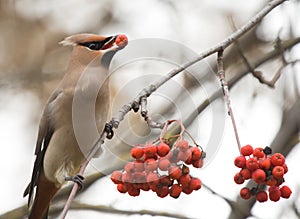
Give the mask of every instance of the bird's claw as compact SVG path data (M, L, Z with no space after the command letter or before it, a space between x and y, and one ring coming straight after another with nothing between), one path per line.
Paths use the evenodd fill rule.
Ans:
M114 134L114 132L111 124L107 123L106 122L104 129L104 130L107 134L106 138L108 139L112 139L112 138Z
M84 186L83 184L84 178L82 175L78 174L74 176L71 176L65 177L65 181L71 181L75 183L77 183L77 184L79 188L79 190L82 190Z

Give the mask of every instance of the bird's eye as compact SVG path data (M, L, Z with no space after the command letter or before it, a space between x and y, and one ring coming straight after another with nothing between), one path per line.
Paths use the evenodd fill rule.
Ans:
M87 42L89 43L85 43L81 44L81 45L86 47L92 50L100 50L102 47L104 43L100 42Z
M90 43L88 46L88 48L93 50L97 50L97 44L93 43Z

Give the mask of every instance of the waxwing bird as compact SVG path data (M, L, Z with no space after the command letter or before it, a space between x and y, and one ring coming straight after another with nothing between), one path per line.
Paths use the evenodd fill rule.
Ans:
M40 122L35 152L36 158L34 164L31 181L25 191L24 196L29 195L28 204L30 206L29 219L42 219L47 218L49 205L52 199L57 192L68 179L79 183L83 178L76 176L79 170L81 164L104 128L108 116L109 106L109 88L108 67L115 53L126 46L127 42L127 38L124 40L124 35L120 35L107 37L91 34L78 34L66 38L61 44L67 46L73 46L73 48L67 70L62 80L59 85L49 98L44 109ZM123 37L119 45L116 41L120 42L119 36Z

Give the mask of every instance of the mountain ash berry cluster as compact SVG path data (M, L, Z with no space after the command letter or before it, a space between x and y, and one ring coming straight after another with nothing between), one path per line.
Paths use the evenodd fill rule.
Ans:
M198 178L191 176L189 167L200 168L203 166L203 160L206 154L197 146L190 146L187 140L183 139L175 143L172 147L164 141L160 140L158 144L148 143L145 145L134 146L131 150L131 156L134 160L127 163L126 164L123 171L114 171L111 176L111 180L117 185L117 190L121 193L127 193L131 196L138 196L141 190L146 191L152 191L156 193L158 197L164 198L169 195L174 198L178 198L182 192L186 194L189 194L196 190L200 189L202 185L201 180Z
M280 153L276 153L272 155L272 151L270 147L261 148L257 148L253 149L252 145L246 145L240 149L241 155L235 158L234 165L242 169L239 172L235 174L234 179L235 183L243 185L244 181L252 179L258 186L252 188L252 189L245 187L240 190L240 196L244 199L248 199L252 196L255 196L257 201L262 202L269 200L276 202L281 198L289 198L292 192L288 186L281 186L284 182L284 174L288 173L288 168L285 162L285 157ZM269 187L268 188L266 193L265 186Z

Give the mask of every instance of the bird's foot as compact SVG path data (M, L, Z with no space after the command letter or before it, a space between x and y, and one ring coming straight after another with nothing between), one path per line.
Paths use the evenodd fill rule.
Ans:
M65 181L71 181L78 184L79 190L82 190L84 186L83 184L84 178L82 175L78 174L74 176L71 176L65 177Z
M108 139L112 139L112 138L114 134L113 128L111 124L110 123L106 123L104 129L104 130L107 134L106 138Z

